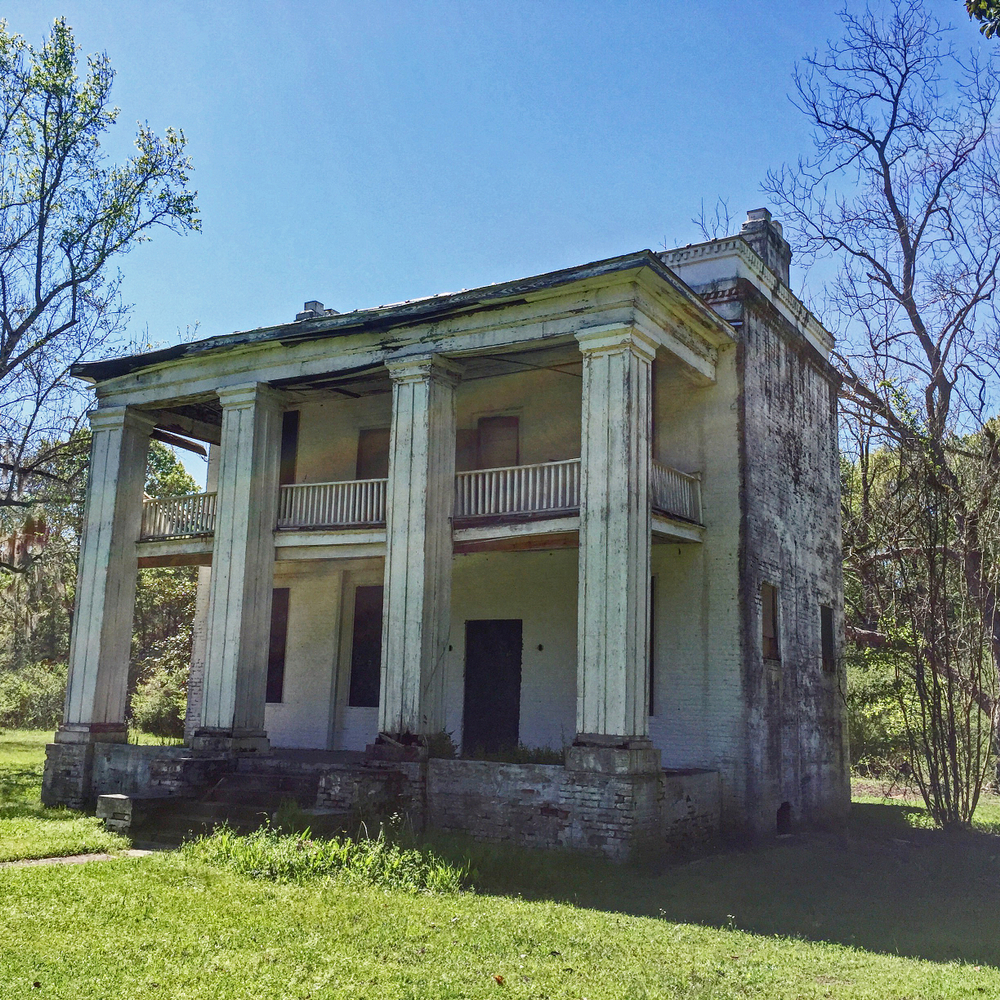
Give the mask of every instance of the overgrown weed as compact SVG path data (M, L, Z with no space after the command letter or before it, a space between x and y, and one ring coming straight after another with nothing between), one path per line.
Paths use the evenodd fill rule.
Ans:
M325 878L417 893L455 893L471 884L472 872L469 865L452 862L425 848L403 847L387 839L382 828L375 837L312 839L309 829L298 833L286 833L272 827L265 827L246 835L239 835L226 826L183 847L182 851L189 857L216 867L223 867L252 878L278 882L302 883Z

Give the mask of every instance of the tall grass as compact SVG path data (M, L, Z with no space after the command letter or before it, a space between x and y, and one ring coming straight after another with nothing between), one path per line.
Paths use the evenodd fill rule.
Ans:
M308 831L290 834L267 826L244 836L224 827L185 846L183 850L190 857L216 867L223 867L252 878L280 882L302 883L325 878L414 892L455 893L470 882L471 872L468 865L457 865L426 849L401 847L387 840L382 831L375 837L312 839Z

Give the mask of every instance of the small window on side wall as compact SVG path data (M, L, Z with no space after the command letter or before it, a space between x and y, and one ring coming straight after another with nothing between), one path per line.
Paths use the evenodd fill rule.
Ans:
M779 603L778 588L770 584L764 583L761 587L762 633L762 653L764 659L780 661L779 612Z
M827 672L835 672L837 668L833 608L826 606L820 606L821 618L821 645L823 670Z

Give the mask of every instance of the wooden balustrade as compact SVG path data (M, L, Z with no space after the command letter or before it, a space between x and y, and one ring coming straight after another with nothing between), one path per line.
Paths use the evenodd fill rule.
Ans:
M653 460L651 467L651 483L652 505L655 510L701 524L701 485L700 476L686 474Z
M459 518L543 512L562 512L578 510L580 502L580 459L572 459L563 461L457 473L456 480L455 516Z
M386 519L386 479L370 479L365 480L287 485L280 488L279 509L277 526L282 529L331 527L384 524Z
M455 489L455 518L469 518L524 514L576 512L580 505L580 459L457 473ZM277 528L283 529L332 528L356 525L382 525L386 519L386 479L288 485L280 487ZM203 494L144 501L141 536L145 540L205 535L215 531L216 493ZM656 510L697 523L701 522L701 479L653 461L651 468L652 507Z
M144 540L204 535L214 533L217 494L212 492L182 496L144 500L140 538Z

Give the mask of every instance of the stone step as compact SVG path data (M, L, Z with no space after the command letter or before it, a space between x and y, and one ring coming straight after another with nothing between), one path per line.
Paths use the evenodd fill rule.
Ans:
M275 811L283 802L292 801L304 809L315 805L320 777L316 774L249 773L237 772L224 776L204 797L204 801L259 807Z

